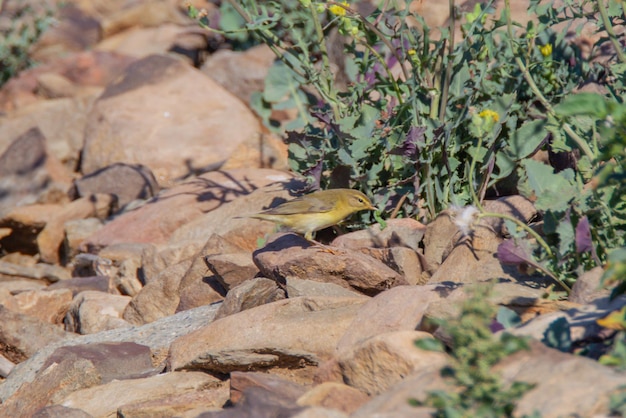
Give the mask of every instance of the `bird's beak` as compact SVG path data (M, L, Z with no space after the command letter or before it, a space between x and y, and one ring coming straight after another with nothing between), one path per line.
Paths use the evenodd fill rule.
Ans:
M368 208L367 208L368 210L379 211L379 209L370 204Z

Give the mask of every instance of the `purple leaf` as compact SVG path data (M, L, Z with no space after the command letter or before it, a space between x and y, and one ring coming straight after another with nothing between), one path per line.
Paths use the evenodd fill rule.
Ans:
M522 263L534 263L534 261L526 244L524 243L509 239L501 243L498 247L497 252L497 256L501 263L506 264L518 265Z
M402 155L406 157L415 159L417 155L419 149L418 145L422 144L426 141L424 135L426 131L426 127L411 127L404 141L397 147L390 151L390 154L397 155Z
M309 168L302 173L306 176L309 177L309 176L313 178L313 184L311 185L313 190L319 190L321 187L321 178L323 166L324 158L320 158L315 165Z
M588 252L592 250L592 241L590 225L587 216L583 216L578 223L575 230L575 239L576 249L578 253Z

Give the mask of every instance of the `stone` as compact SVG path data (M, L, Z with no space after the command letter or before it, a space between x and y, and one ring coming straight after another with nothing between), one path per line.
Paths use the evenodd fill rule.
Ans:
M35 380L20 387L15 394L3 403L2 412L8 416L32 416L35 412L49 404L57 403L67 395L83 388L98 385L101 378L92 362L87 359L68 359L58 363L53 363L39 372Z
M320 406L350 414L354 412L369 400L369 396L359 390L345 384L336 382L325 382L316 386L298 398L296 403L301 406Z
M91 291L108 292L112 293L114 289L110 285L110 278L106 276L88 276L86 277L75 277L55 283L47 287L47 291L53 291L67 289L71 291L73 297L75 297L78 293L89 290Z
M202 219L211 224L213 228L226 226L226 220L238 215L241 216L243 206L239 206L240 200L248 194L267 185L274 183L282 190L281 182L288 182L292 175L280 171L265 169L241 169L228 171L213 171L161 192L158 196L136 210L124 213L108 223L95 234L83 243L82 248L86 253L116 244L129 243L174 244L181 241L200 240L204 242L214 233L198 227L194 220ZM237 201L235 213L228 213L228 217L217 217L215 211L232 201ZM173 236L178 229L179 237ZM264 196L270 201L272 196ZM153 225L160 225L155 229ZM251 240L248 235L247 240Z
M145 378L125 380L115 380L105 384L74 391L58 403L64 406L80 409L94 416L100 417L116 415L118 409L125 405L159 399L168 396L187 394L211 387L216 387L222 382L218 379L203 372L171 372Z
M433 220L426 226L426 230L423 238L424 252L424 256L431 273L435 271L442 263L443 261L452 250L456 241L462 236L457 226L453 221L451 217L451 211L443 211Z
M265 373L255 372L249 372L235 371L230 374L230 399L233 404L238 404L245 396L245 392L252 388L261 388L272 394L278 395L282 398L294 402L299 398L307 391L307 387L290 381L278 376Z
M203 306L198 308L173 315L142 326L126 328L120 328L89 335L79 336L69 339L62 339L55 343L40 342L42 348L34 347L39 350L27 360L17 366L11 373L0 387L0 398L4 402L26 383L34 381L38 372L46 360L57 348L82 344L95 344L103 342L116 342L131 341L137 344L149 346L152 353L153 363L158 368L162 369L166 355L172 342L179 337L199 329L211 321L215 314L218 306ZM4 311L0 307L0 314Z
M68 289L62 289L52 290L47 289L43 290L33 290L17 293L14 298L19 312L39 319L52 324L62 324L66 313L70 306L73 297L72 292Z
M79 197L83 197L98 194L108 194L115 195L117 199L117 207L122 208L137 199L146 200L151 198L158 194L159 190L159 186L154 176L148 167L138 164L115 163L87 174L74 181L74 186Z
M89 360L93 365L96 372L100 377L100 385L115 380L132 379L159 374L151 362L151 352L149 347L131 342L103 342L105 343L77 345L58 348L48 357L42 367L44 370L54 364L60 364L68 359L75 362L84 359Z
M30 316L14 312L0 305L0 321L3 325L0 328L0 354L4 355L8 360L14 363L20 363L35 354L39 349L43 348L52 343L62 341L73 337L76 335L64 331L59 327Z
M6 280L11 278L20 277L36 280L45 283L54 283L68 279L72 276L69 271L61 266L39 263L28 265L22 265L3 260L9 260L5 257L0 262L0 279Z
M404 277L408 284L415 285L421 285L425 283L429 280L430 276L427 272L424 256L410 248L402 247L391 247L389 248L362 248L360 251L367 255L372 257L380 261Z
M82 242L101 228L104 223L101 219L94 217L90 217L82 219L74 219L66 221L64 225L64 239L62 244L61 253L63 255L61 262L66 265L75 257L80 253L80 246Z
M383 230L380 225L376 224L367 229L351 232L337 237L332 243L333 246L344 248L358 249L363 248L378 248L401 247L411 248L415 251L420 251L420 244L427 228L416 220L409 218L395 218L386 221L386 226Z
M6 228L11 231L0 239L0 245L6 252L20 252L26 254L33 255L38 253L37 236L43 229L48 221L53 218L55 214L61 210L62 206L58 204L33 204L28 206L16 207L6 212L4 216L0 216L0 228Z
M441 296L437 291L434 285L418 286L399 286L382 293L365 302L358 312L352 324L337 343L337 351L349 350L368 339L378 335L396 331L406 331L418 329L430 304L439 300Z
M221 253L205 255L204 260L207 266L226 291L228 291L235 287L252 278L258 273L258 269L255 265L249 252L237 252L239 253L219 254Z
M209 76L230 92L234 94L245 103L250 103L250 98L253 92L263 92L265 84L265 78L276 57L273 51L266 45L259 45L243 51L233 51L224 49L216 51L206 60L200 69L204 73Z
M285 289L281 288L275 281L268 279L259 277L248 280L235 287L228 292L216 315L216 320L239 312L279 300L285 299L287 297Z
M506 196L493 200L485 200L483 203L484 210L487 212L497 213L511 216L526 224L538 216L538 212L533 203L526 198L520 195L513 195L511 196ZM504 223L504 219L493 217L484 218L487 224L490 225L497 234L504 236L508 233Z
M609 296L610 290L602 288L602 276L604 272L603 267L597 267L585 272L578 277L572 288L568 298L570 302L585 304L590 303L594 300L604 297Z
M106 218L110 214L114 201L114 196L102 194L80 198L67 204L61 209L57 211L53 217L49 219L42 231L38 235L36 239L42 261L52 264L58 264L61 259L60 251L65 238L65 223L71 220L95 217L102 219Z
M284 287L287 293L287 296L291 298L303 296L330 296L353 297L362 298L365 302L370 298L354 290L351 290L333 283L327 283L310 280L305 280L294 278L287 278Z
M400 275L382 263L359 252L343 249L332 253L317 248L302 238L293 234L275 235L267 245L253 253L253 259L263 276L270 278L280 283L285 283L286 278L295 278L334 283L350 289L356 290L368 296L372 296L390 288L408 283Z
M250 110L241 102L204 74L176 59L163 55L151 55L130 65L117 82L109 85L95 103L89 115L85 133L85 143L82 153L82 173L89 173L114 163L143 164L150 168L160 185L171 186L178 179L184 178L196 170L219 166L242 141L259 133L260 125Z
M501 361L493 370L501 374L505 383L520 381L530 383L535 385L531 390L525 393L517 403L514 413L517 416L529 415L538 410L544 418L554 418L566 416L595 416L608 413L609 396L625 383L624 375L591 359L560 352L535 341L530 341L530 350L521 350ZM567 397L558 396L563 393L568 393Z
M229 387L225 384L214 388L205 389L187 393L167 395L158 399L128 403L118 408L118 416L126 418L136 417L137 418L143 417L147 418L154 417L170 417L193 418L208 410L221 410L222 406L228 403L229 399Z
M34 418L93 418L91 415L79 409L75 408L70 408L59 405L53 405L44 407L36 411L32 416Z
M125 309L122 316L125 320L134 325L140 325L151 322L175 313L180 301L179 288L180 282L188 270L192 263L192 259L187 259L169 267L162 271L159 275L144 286L132 299Z
M272 368L300 368L310 365L315 365L330 357L339 338L346 330L362 302L361 298L331 297L302 297L277 301L250 309L216 320L200 330L179 339L171 345L168 361L168 370L199 369L210 372L227 373L234 371L251 371ZM318 338L312 339L313 334Z
M128 243L126 244L115 244L108 246L99 252L99 259L104 260L108 260L109 266L102 266L101 269L106 269L106 273L111 279L111 284L119 292L126 295L133 296L137 294L140 290L163 270L167 265L160 255L156 246L152 244L138 243Z
M0 173L0 217L4 217L8 213L16 208L38 202L43 203L62 203L68 200L65 195L69 189L70 173L62 165L57 158L48 151L47 139L37 127L33 127L19 134L5 149L0 145ZM4 245L8 243L6 239Z
M390 333L380 334L373 337L345 350L339 355L338 362L345 383L370 395L377 395L386 391L405 377L413 373L441 369L448 361L447 355L442 352L422 350L415 346L415 341L424 338L434 338L430 334L419 331L396 331Z
M130 296L115 295L94 291L85 291L78 294L72 302L64 321L66 330L82 334L90 334L122 327L128 327L131 325L120 317L126 306L131 300Z

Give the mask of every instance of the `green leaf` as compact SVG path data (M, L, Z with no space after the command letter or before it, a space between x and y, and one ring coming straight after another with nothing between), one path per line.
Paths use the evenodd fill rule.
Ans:
M497 322L498 322L506 328L511 328L516 326L521 323L521 319L519 315L514 311L504 306L500 306L497 313L496 318Z
M264 100L271 103L274 102L279 102L283 100L292 92L296 90L296 83L292 76L291 70L286 65L280 61L276 61L273 66L269 69L268 73L265 79L265 88L263 94Z
M540 210L564 211L569 205L570 201L574 199L579 193L578 188L567 180L568 170L565 170L559 173L554 173L553 168L538 161L527 159L521 163L526 175L526 185L532 191L536 198L535 207Z
M419 348L423 350L430 351L443 351L443 347L442 343L438 340L433 338L422 338L420 339L415 341L414 344Z
M572 343L569 323L566 318L561 317L551 323L548 328L544 333L544 336L542 342L548 346L563 352L570 352Z
M512 158L517 161L521 160L534 153L547 136L548 132L546 128L546 121L542 119L525 123L516 131L512 135L509 144L508 150Z
M554 108L557 114L567 117L577 115L587 115L594 116L600 119L605 118L607 113L607 107L605 99L601 95L593 93L580 93L567 96L563 101Z

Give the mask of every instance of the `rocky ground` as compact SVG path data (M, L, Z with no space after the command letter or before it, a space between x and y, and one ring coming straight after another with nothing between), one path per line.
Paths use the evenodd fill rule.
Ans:
M530 350L518 352L497 366L505 382L522 381L536 384L517 405L516 416L539 410L543 417L607 416L610 395L626 382L626 376L585 357L554 350L541 343L550 324L559 318L568 321L574 343L607 337L595 320L626 304L625 298L609 301L608 290L598 289L600 269L581 276L567 302L544 299L548 283L503 265L493 256L504 234L502 223L485 221L469 241L446 212L426 226L410 219L393 219L383 231L378 225L335 238L332 252L322 251L294 233L275 233L274 224L240 217L297 195L304 185L288 168L284 143L264 129L246 104L252 92L260 89L273 56L264 46L237 53L223 48L223 40L199 30L176 1L69 1L61 11L57 23L30 50L40 65L15 77L0 90L0 376L0 417L403 417L430 416L430 409L410 406L408 400L447 386L439 372L449 361L447 354L418 349L413 342L434 336L432 318L453 318L468 294L468 283L499 278L489 302L513 309L526 323L509 331L532 338ZM509 213L527 222L536 215L532 203L518 195L485 203L490 211ZM442 21L439 3L424 1L417 4L434 25ZM14 2L7 1L0 22L6 27ZM211 7L198 0L196 7Z

